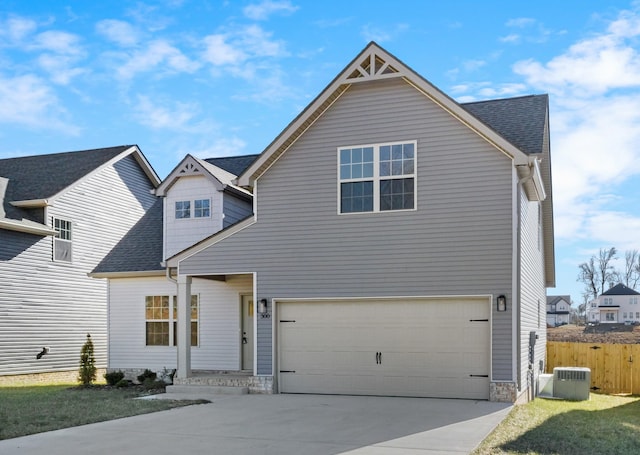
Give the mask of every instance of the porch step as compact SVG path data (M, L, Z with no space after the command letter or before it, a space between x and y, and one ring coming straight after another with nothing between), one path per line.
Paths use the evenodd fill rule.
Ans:
M176 399L206 399L214 395L243 395L249 393L249 387L204 385L196 384L182 384L180 385L170 385L166 387L166 392L167 398L170 396Z

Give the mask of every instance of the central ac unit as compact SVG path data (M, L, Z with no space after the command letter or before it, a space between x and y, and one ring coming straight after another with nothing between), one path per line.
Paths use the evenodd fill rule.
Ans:
M577 401L588 400L589 396L591 377L591 371L589 368L577 367L555 367L553 371L553 397Z

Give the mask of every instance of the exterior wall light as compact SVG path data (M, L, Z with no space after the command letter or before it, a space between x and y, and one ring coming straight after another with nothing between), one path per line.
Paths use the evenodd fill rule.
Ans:
M267 299L264 299L264 298L260 300L258 306L258 313L262 315L265 315L267 312Z
M496 300L497 306L497 311L500 312L504 312L507 310L506 297L505 295L499 295Z

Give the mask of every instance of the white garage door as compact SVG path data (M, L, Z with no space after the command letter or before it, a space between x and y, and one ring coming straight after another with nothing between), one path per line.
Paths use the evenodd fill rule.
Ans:
M281 302L278 306L278 350L279 390L283 393L343 394L489 399L490 332L489 325L490 302L485 299L433 299Z

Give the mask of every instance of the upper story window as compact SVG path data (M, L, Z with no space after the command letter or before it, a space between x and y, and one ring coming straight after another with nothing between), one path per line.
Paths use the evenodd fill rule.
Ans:
M613 298L611 297L605 297L604 300L603 304L606 305L613 305Z
M373 212L400 210L413 210L416 206L415 176L416 162L416 141L347 147L338 148L339 174L339 213L350 213Z
M631 304L638 304L638 298L636 297L630 297L629 302Z
M57 234L53 242L53 257L54 261L60 261L71 262L72 258L72 225L71 221L65 220L58 218L53 218L53 226Z
M202 199L200 200L194 200L194 217L199 218L206 217L210 217L210 199Z
M190 201L175 201L175 219L181 219L190 218L191 214Z
M175 201L175 219L184 219L191 218L192 214L191 208L193 204L193 218L201 218L210 217L211 213L210 208L211 204L210 199L198 199L193 201L189 200L183 201Z

